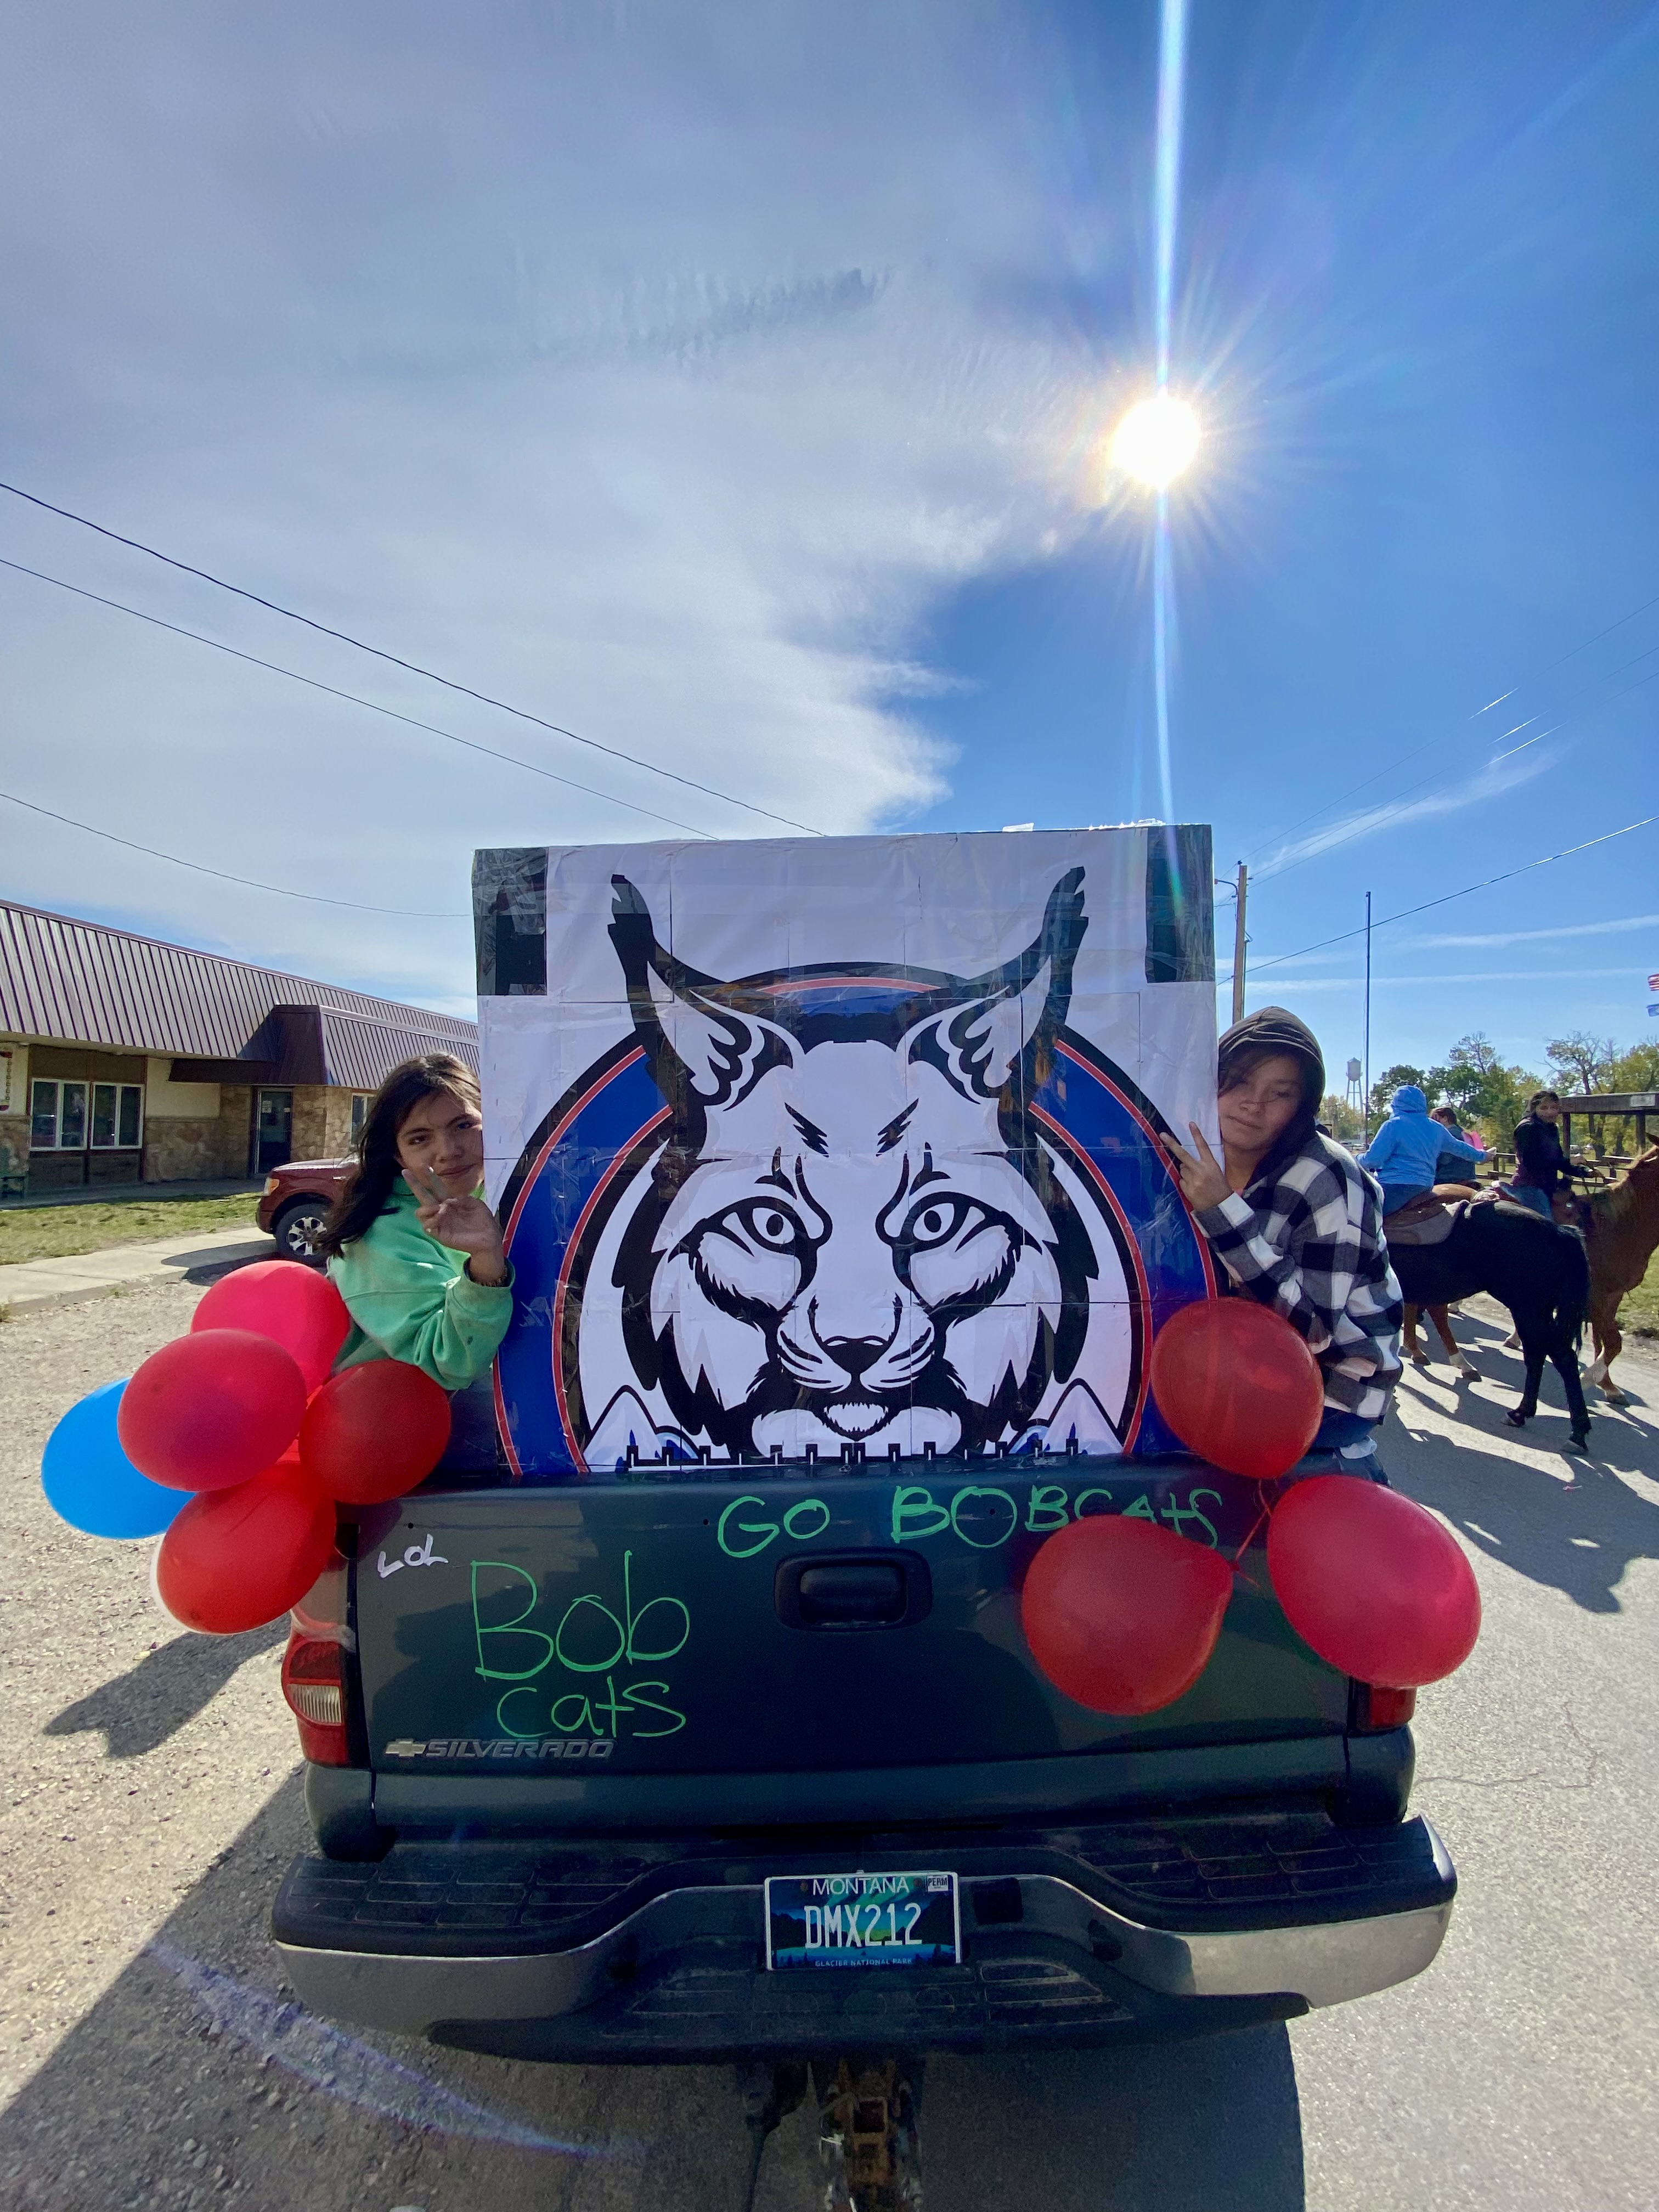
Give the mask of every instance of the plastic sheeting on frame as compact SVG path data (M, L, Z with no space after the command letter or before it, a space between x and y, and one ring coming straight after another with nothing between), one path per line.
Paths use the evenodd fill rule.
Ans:
M607 1473L632 1462L850 1462L1073 1448L1106 1455L1170 1448L1145 1384L1152 1334L1172 1310L1214 1290L1208 1261L1158 1138L1194 1120L1213 1133L1215 1039L1210 833L1194 826L481 852L474 872L489 1195L502 1206L517 1285L514 1322L497 1363L497 1404L511 1462L527 1479Z

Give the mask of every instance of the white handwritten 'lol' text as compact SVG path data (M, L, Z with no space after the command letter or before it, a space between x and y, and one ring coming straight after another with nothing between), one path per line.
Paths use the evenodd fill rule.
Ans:
M386 1578L406 1567L420 1567L449 1564L446 1556L434 1554L432 1548L434 1539L431 1533L428 1533L422 1544L412 1543L405 1547L403 1556L388 1563L384 1549L380 1553L377 1563L378 1574L382 1578Z

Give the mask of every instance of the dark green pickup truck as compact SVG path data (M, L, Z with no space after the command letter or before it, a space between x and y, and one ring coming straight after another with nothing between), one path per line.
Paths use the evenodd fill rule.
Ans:
M349 1576L335 1577L339 1639L310 1613L295 1644L334 1662L344 1718L307 1774L319 1854L295 1862L281 1889L274 1924L295 1988L319 2011L475 2051L562 2060L653 2060L1112 2042L1278 2020L1397 1983L1430 1964L1446 1930L1455 1877L1433 1828L1406 1812L1413 1755L1401 1694L1370 1692L1335 1674L1299 1644L1272 1596L1259 1544L1247 1553L1218 1650L1195 1688L1167 1711L1131 1722L1090 1714L1044 1681L1020 1635L1020 1577L1045 1534L1078 1513L1139 1513L1232 1553L1257 1516L1256 1487L1186 1459L1135 1462L1057 1455L799 1471L638 1466L574 1489L432 1489L361 1523ZM815 1948L779 1942L790 1908L852 1875L900 1875ZM925 1960L896 1942L914 1898L930 1931ZM317 1663L291 1651L289 1694L301 1705Z
M1208 830L1139 826L1102 831L481 853L474 872L486 1131L516 1292L474 1475L445 1475L343 1533L350 1559L303 1607L284 1675L306 1743L318 1850L289 1870L275 1914L293 1985L318 2010L473 2051L582 2062L735 2058L775 2069L749 2116L763 2126L815 2067L829 2151L868 2184L835 2202L915 2204L892 2188L921 2053L1172 2036L1286 2018L1419 1972L1443 1941L1455 1879L1434 1831L1408 1814L1410 1697L1350 1683L1298 1642L1270 1592L1257 1488L1182 1455L1148 1389L1150 1346L1170 1316L1219 1289L1161 1137L1214 1106L1214 983ZM1042 1676L1021 1630L1020 1588L1036 1552L1056 1529L1097 1513L1144 1516L1239 1564L1220 1643L1193 1688L1145 1718L1115 1719L1073 1703Z

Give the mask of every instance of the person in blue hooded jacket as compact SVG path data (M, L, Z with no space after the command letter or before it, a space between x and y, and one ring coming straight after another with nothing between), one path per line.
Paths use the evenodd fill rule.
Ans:
M1476 1148L1454 1138L1443 1125L1430 1118L1425 1094L1419 1086L1409 1085L1396 1089L1391 1099L1389 1114L1366 1151L1359 1156L1360 1164L1375 1174L1382 1188L1384 1220L1412 1200L1433 1188L1437 1160L1448 1157L1474 1164L1482 1157Z

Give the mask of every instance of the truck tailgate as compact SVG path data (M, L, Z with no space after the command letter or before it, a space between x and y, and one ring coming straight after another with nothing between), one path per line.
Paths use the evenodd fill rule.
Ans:
M1293 1742L1339 1770L1348 1686L1292 1635L1267 1583L1257 1486L1188 1460L1142 1462L1057 1458L791 1471L757 1467L559 1486L428 1492L364 1517L355 1572L356 1617L371 1762L382 1776L513 1778L515 1800L544 1777L550 1804L578 1777L777 1776L776 1817L789 1818L788 1776L1021 1761L1042 1763L1115 1753ZM1091 1713L1054 1691L1034 1666L1020 1629L1018 1590L1027 1565L1046 1535L1079 1513L1121 1512L1153 1518L1228 1555L1255 1529L1217 1650L1196 1686L1167 1710L1135 1720ZM748 1813L767 1800L752 1781L741 1793Z

